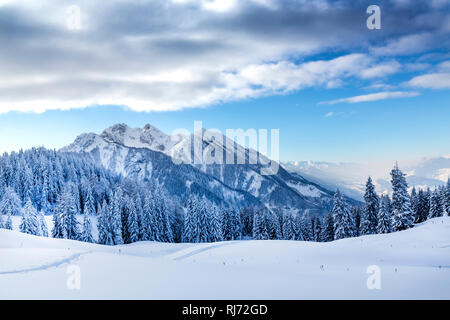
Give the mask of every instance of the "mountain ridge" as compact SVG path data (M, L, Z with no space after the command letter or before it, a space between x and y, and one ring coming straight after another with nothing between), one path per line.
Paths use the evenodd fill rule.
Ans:
M210 197L216 198L227 203L240 206L264 204L269 207L293 210L300 212L308 211L312 214L322 214L331 210L333 192L313 182L309 181L300 175L290 173L280 166L278 172L273 175L262 175L260 170L264 167L260 164L250 164L249 160L252 154L249 149L235 143L236 151L245 156L246 164L205 164L208 158L203 154L201 159L195 158L194 145L208 147L213 144L224 156L235 150L229 150L229 138L222 135L222 142L211 139L202 130L202 135L196 134L169 136L150 124L145 125L144 128L130 128L127 124L122 123L106 128L101 134L87 133L79 135L71 145L60 149L61 152L89 153L106 168L126 176L161 183L173 195L184 199L191 191ZM198 162L189 163L185 160L190 157ZM346 198L349 203L358 204L356 200ZM258 158L263 156L257 152Z

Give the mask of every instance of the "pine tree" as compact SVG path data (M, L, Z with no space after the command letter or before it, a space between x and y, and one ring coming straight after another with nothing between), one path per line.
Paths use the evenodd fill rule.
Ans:
M360 232L361 235L366 234L375 234L377 225L377 215L379 207L379 200L377 195L375 191L375 186L373 185L371 177L369 177L366 183L366 190L364 195L365 205L361 219L361 223Z
M429 200L428 200L424 191L420 189L418 192L413 205L414 219L415 217L414 223L420 223L426 220L429 213Z
M146 196L144 199L143 210L143 240L146 241L154 241L156 232L155 227L155 221L154 217L152 201L150 197Z
M420 202L419 195L417 192L415 187L412 188L410 199L411 197L411 207L413 214L414 223L417 223L420 219Z
M94 215L96 212L94 204L94 202L92 194L92 190L90 186L88 186L86 193L84 204L84 209L83 213L87 215Z
M87 211L85 211L85 212L83 215L83 220L82 233L80 239L82 241L90 243L93 243L94 241L92 234L92 230L90 217Z
M166 205L167 199L166 201L166 196L160 186L157 187L154 193L154 202L155 218L158 232L157 233L157 241L166 242L170 243L174 241L172 228L170 224L169 215L169 210Z
M114 194L110 195L111 202L109 206L104 201L105 210L105 214L107 225L107 233L110 238L111 244L119 245L124 243L123 233L122 214L122 200L123 194L121 188L118 188Z
M439 191L437 189L431 194L430 203L430 209L428 217L428 219L439 217L443 215L442 207L440 199Z
M445 190L444 195L444 199L443 203L444 207L444 213L446 216L450 216L450 179L449 177Z
M322 240L322 225L320 220L318 217L314 217L314 229L313 227L314 233L314 241L319 242L323 241Z
M128 211L126 229L127 227L129 237L128 239L128 243L133 243L138 241L139 239L138 217L135 205L132 199L128 198L127 199L126 210Z
M4 224L4 228L10 230L14 229L13 228L12 223L12 219L10 214L7 214L6 216L6 220Z
M72 194L73 187L70 183L64 187L62 193L58 196L57 205L55 210L58 215L58 218L62 228L63 234L63 238L68 239L75 240L79 240L79 231L78 222L76 216L77 210L75 200Z
M295 240L295 233L294 226L293 217L291 212L285 212L283 216L283 220L282 229L283 239L288 240Z
M391 225L391 216L389 210L389 197L387 196L382 196L381 201L379 202L381 202L378 213L377 233L379 234L390 233L392 228Z
M274 240L282 239L282 232L279 218L275 212L268 210L266 210L266 218L265 216L266 221L269 239ZM294 239L295 237L295 230L294 225L293 223Z
M295 233L295 240L302 241L304 241L302 227L303 229L302 222L303 220L301 215L297 213L293 218L293 225Z
M257 209L254 214L253 231L253 238L256 240L265 240L269 239L269 236L266 224L265 215L265 209Z
M354 229L354 225L349 209L347 205L344 201L343 196L338 189L334 196L333 203L334 239L336 240L351 237L355 235Z
M208 242L210 237L209 234L210 227L209 226L209 214L207 208L207 202L204 196L203 198L198 201L197 206L197 211L198 235L198 239L200 243Z
M108 227L108 218L107 205L106 200L104 200L102 205L100 206L98 214L98 226L97 224L98 232L98 242L99 244L108 245L113 245L114 243L111 233Z
M314 239L313 227L310 215L309 215L308 211L305 211L302 216L301 223L302 237L304 241L313 241Z
M355 236L358 236L362 234L360 228L361 230L361 218L363 214L362 211L363 211L365 207L363 206L362 208L358 206L352 206L351 209L351 215L354 222L355 228Z
M3 214L6 218L2 226L6 229L12 230L12 216L22 216L22 211L21 202L19 198L15 192L11 187L5 187L3 197L0 203L0 221Z
M209 241L212 242L216 242L223 241L223 237L221 224L220 217L220 213L216 206L212 204L210 204L208 212L209 212L210 227L209 234Z
M48 237L49 236L47 224L46 225L44 212L42 209L39 214L39 219L40 231L40 235L44 237Z
M231 224L230 222L231 230L231 240L240 240L241 238L241 226L240 215L238 211L233 209L231 209L229 213Z
M392 198L392 225L393 231L399 231L407 229L412 227L414 219L413 214L411 207L410 197L407 190L408 186L406 182L405 175L399 170L397 163L394 168L391 172L391 182L393 191Z
M56 212L54 212L53 215L53 220L52 237L55 238L64 238L64 234L63 227L61 223L60 213Z
M334 224L333 215L331 214L327 214L324 219L321 238L323 242L329 242L334 240Z
M41 233L38 214L36 209L34 207L30 199L28 199L25 204L22 215L22 217L20 225L20 231L24 233L35 235L39 236Z
M188 199L185 210L184 228L183 235L183 242L192 243L196 243L199 241L198 228L198 214L196 197L192 196Z

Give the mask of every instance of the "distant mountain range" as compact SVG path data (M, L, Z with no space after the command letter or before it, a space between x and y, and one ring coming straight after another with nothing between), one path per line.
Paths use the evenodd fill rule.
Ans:
M368 164L348 163L315 162L311 161L291 161L282 163L282 164L288 171L300 174L307 179L323 186L328 189L332 190L339 188L347 195L356 199L361 200L364 192L365 182L369 175L373 177L378 193L387 193L391 192L390 179L389 173L392 168L393 164L379 164L376 166ZM441 156L443 157L425 158L403 165L399 164L404 173L407 175L406 179L410 187L423 188L433 188L440 185L446 184L450 175L450 156Z
M300 212L308 211L312 214L320 214L331 211L333 191L315 182L296 172L290 172L281 166L275 175L262 175L262 164L250 164L249 159L252 155L249 150L235 143L236 151L230 150L228 138L222 136L218 139L211 139L206 130L194 134L169 136L149 124L142 128L131 128L124 124L118 124L104 130L101 134L89 133L79 135L72 144L59 150L63 152L88 153L106 168L124 176L158 183L164 186L170 194L182 201L192 192L203 195L216 202L221 202L240 207L263 204L271 208L290 209ZM246 164L209 164L207 156L200 156L194 153L194 147L200 145L204 148L213 146L215 151L221 151L223 157L232 152L240 153L245 156ZM345 199L351 204L358 204L358 202L350 198ZM177 164L181 161L187 162L188 157L197 161ZM266 163L268 159L259 154L257 155Z

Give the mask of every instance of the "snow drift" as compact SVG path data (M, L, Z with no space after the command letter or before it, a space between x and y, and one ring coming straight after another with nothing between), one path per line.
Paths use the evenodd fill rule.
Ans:
M7 299L450 299L450 216L430 220L409 230L390 234L366 236L325 243L290 241L240 241L194 244L174 244L147 242L111 247L74 241L31 236L14 231L0 229L0 299ZM380 271L381 290L370 290L367 286L367 279L372 275L367 273L367 267L377 265ZM67 285L72 266L80 267L80 290L70 290Z

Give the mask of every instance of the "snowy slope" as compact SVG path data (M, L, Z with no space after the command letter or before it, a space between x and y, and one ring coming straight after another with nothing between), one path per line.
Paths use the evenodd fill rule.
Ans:
M298 242L292 241L239 241L204 244L169 244L145 242L113 247L109 247L72 241L37 237L0 229L0 299L7 299L227 299L437 299L450 299L450 218L444 217L430 220L410 230L384 235L375 235L341 240L329 243ZM367 266L378 265L381 271L381 290L371 290L367 289ZM80 271L80 290L69 290L67 286L69 266L78 266Z

